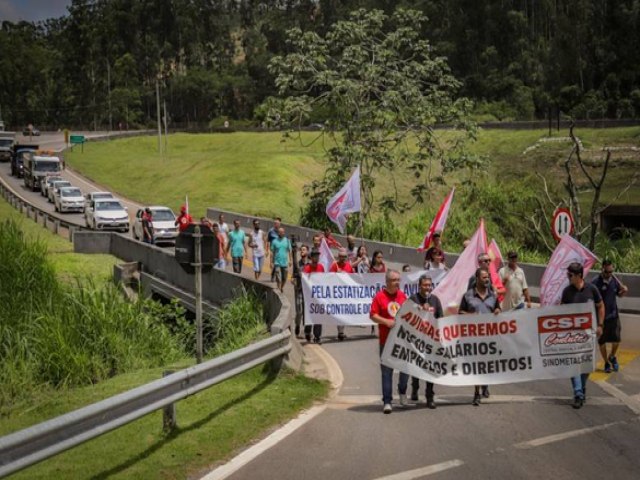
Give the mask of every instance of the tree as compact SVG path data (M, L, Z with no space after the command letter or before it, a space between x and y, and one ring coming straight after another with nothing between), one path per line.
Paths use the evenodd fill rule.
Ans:
M451 73L445 58L436 55L428 41L421 38L421 28L426 19L420 12L398 8L391 16L379 10L353 12L347 20L335 22L324 35L295 28L288 31L289 55L274 57L270 65L280 97L279 103L270 98L272 122L294 129L293 135L300 138L300 129L315 111L329 112L319 137L330 137L325 141L328 164L324 177L307 185L306 194L310 198L309 207L302 218L307 224L324 217L324 206L328 197L334 193L357 165L361 165L361 178L364 197L364 216L376 205L384 212L403 212L417 203L421 203L434 184L443 184L447 173L463 168L480 166L479 160L468 153L465 147L468 140L475 138L475 124L469 120L470 101L455 97L460 85ZM412 173L414 181L405 196L396 185L396 176L403 171ZM385 180L385 193L376 198L374 192L376 180ZM449 124L452 133L436 134L435 126Z

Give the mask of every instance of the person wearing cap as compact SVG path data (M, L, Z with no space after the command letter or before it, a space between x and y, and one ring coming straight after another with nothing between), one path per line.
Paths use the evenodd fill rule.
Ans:
M347 249L341 247L338 251L338 260L333 262L330 268L330 272L337 273L354 273L351 264L348 259L348 254ZM344 332L344 325L340 325L337 327L338 333L338 337L339 341L343 341L346 337L346 334Z
M603 325L603 332L598 341L602 356L605 363L604 367L605 373L610 373L612 369L617 372L619 369L618 361L616 356L621 338L621 327L617 302L617 297L624 297L628 292L628 288L620 282L614 273L614 266L610 260L604 260L602 263L602 270L599 276L591 282L598 288L604 303L605 315ZM607 356L607 343L612 343L611 354Z
M185 231L193 221L192 216L188 213L186 205L182 205L180 210L180 214L175 221L175 225L178 226L179 232Z
M573 304L593 302L595 306L597 325L596 333L599 338L602 333L602 329L605 316L605 308L599 290L595 285L585 282L583 276L584 274L583 265L577 262L572 262L567 269L567 273L569 280L569 285L563 289L561 300L561 304ZM584 373L571 378L572 385L574 396L573 408L580 409L584 404L586 397L586 384L589 377L589 373Z
M320 253L319 249L314 247L311 250L309 254L309 261L302 270L304 274L310 275L313 273L322 273L325 271L323 266L319 261L320 257ZM322 324L315 324L313 325L305 325L304 331L307 342L311 343L311 335L313 331L314 342L321 345L322 328Z
M152 216L152 212L150 208L146 207L143 212L141 216L142 236L142 240L144 243L153 244L154 242L153 229Z
M501 268L498 273L506 290L504 298L502 302L502 310L504 311L521 309L525 307L525 301L527 308L531 308L531 299L529 294L527 281L523 270L517 265L518 255L516 251L510 251L507 255L508 261L507 265Z

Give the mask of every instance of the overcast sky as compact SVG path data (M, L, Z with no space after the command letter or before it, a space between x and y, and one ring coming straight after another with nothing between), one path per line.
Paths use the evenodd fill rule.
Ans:
M0 22L6 20L15 22L20 20L31 21L36 21L68 15L67 6L71 4L71 0L0 0Z

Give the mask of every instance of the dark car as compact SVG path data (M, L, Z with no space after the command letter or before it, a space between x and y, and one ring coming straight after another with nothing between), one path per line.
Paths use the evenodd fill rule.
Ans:
M23 136L40 136L40 131L36 128L30 128L28 127L23 130Z

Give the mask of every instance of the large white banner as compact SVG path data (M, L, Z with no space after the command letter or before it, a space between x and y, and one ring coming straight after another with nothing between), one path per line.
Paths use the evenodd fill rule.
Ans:
M510 383L557 378L566 378L594 371L596 359L596 320L593 303L564 305L513 311L500 314L458 315L434 319L432 314L421 309L413 302L407 300L397 313L395 325L388 336L381 359L383 364L416 377L438 384L456 386Z
M385 286L385 273L352 274L342 273L317 273L307 274L301 273L302 287L304 297L305 315L305 324L344 325L373 325L369 317L370 308L374 295ZM435 287L445 277L447 272L442 270L431 270L427 271L407 272L401 274L401 288L408 297L418 291L418 279L423 274L429 275L432 279Z

